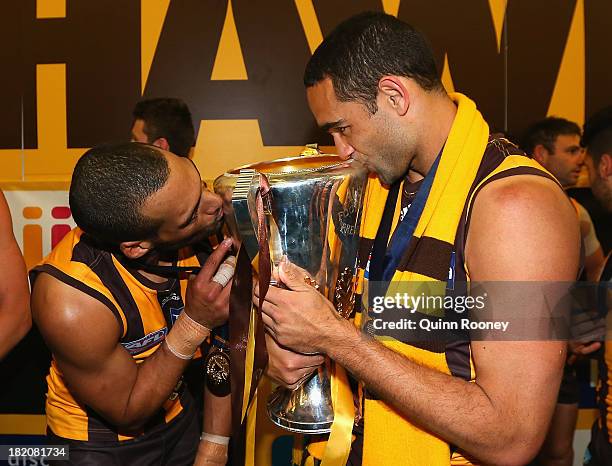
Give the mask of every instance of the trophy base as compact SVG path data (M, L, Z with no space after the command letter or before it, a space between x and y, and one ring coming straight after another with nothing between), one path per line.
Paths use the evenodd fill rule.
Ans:
M330 394L329 378L324 367L321 367L311 378L295 390L289 390L279 386L268 398L267 410L269 417L273 423L282 428L291 432L305 434L321 434L330 432L334 417Z

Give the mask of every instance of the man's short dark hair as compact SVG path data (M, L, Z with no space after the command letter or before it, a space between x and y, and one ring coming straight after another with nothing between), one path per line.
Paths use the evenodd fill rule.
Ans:
M436 66L433 54L424 36L408 24L392 16L376 12L365 12L352 17L338 25L319 46L307 64L304 76L304 83L307 88L313 86L327 77L331 79L337 99L341 101L361 101L373 115L377 110L376 98L378 93L378 83L381 77L388 75L404 76L413 79L425 90L443 90Z
M139 101L136 105L133 112L134 120L139 119L144 121L144 131L150 142L154 142L157 138L165 138L168 142L171 152L181 156L188 156L189 152L195 141L195 133L191 115L189 108L182 100L175 98L157 98Z
M522 139L521 147L528 155L532 156L534 150L537 145L542 145L550 153L554 153L555 149L554 145L556 140L559 135L574 135L581 136L581 132L580 127L576 123L563 118L555 117L548 117L531 125L525 132Z
M612 155L612 106L608 106L595 113L584 125L584 131L582 141L593 161L596 167L598 165L602 155L605 153Z
M116 245L122 242L149 239L155 237L160 224L159 220L153 220L142 215L141 208L146 199L165 185L169 174L168 162L160 150L152 145L137 143L122 143L95 147L87 151L78 161L73 172L69 196L70 207L76 224L93 237L107 244Z

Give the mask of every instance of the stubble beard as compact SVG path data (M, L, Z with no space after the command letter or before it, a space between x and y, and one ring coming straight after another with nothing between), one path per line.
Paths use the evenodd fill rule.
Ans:
M200 231L189 237L174 243L164 243L156 245L155 249L160 252L175 252L183 248L197 245L208 239L210 237L220 232L224 223L222 220L216 221L212 224L207 226Z
M598 177L593 183L591 189L594 195L603 207L608 213L612 213L612 188L611 183L607 183L606 181Z

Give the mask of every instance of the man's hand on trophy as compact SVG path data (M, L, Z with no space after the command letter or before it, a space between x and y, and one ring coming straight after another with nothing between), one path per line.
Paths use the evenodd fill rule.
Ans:
M279 279L288 289L283 289L271 286L266 295L262 309L263 321L267 330L280 345L291 349L297 352L308 354L325 352L326 343L343 329L343 320L334 309L333 304L317 291L313 285L314 281L306 271L284 259L280 262L279 272ZM259 297L259 289L256 285L255 290L256 304Z
M210 329L222 325L227 321L229 313L229 298L235 260L231 261L232 256L226 257L232 246L232 239L228 238L219 244L211 254L198 274L190 276L186 292L185 310L190 317Z
M303 355L281 347L270 335L266 333L266 343L268 355L268 364L266 374L276 382L288 389L293 390L301 385L325 360L323 356L319 355Z

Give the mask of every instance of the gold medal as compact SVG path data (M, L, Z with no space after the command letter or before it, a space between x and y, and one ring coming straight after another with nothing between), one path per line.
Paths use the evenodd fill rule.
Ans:
M222 397L227 395L231 392L230 379L230 363L229 356L226 351L218 347L214 347L214 349L206 356L205 367L206 385L211 393L216 396Z

